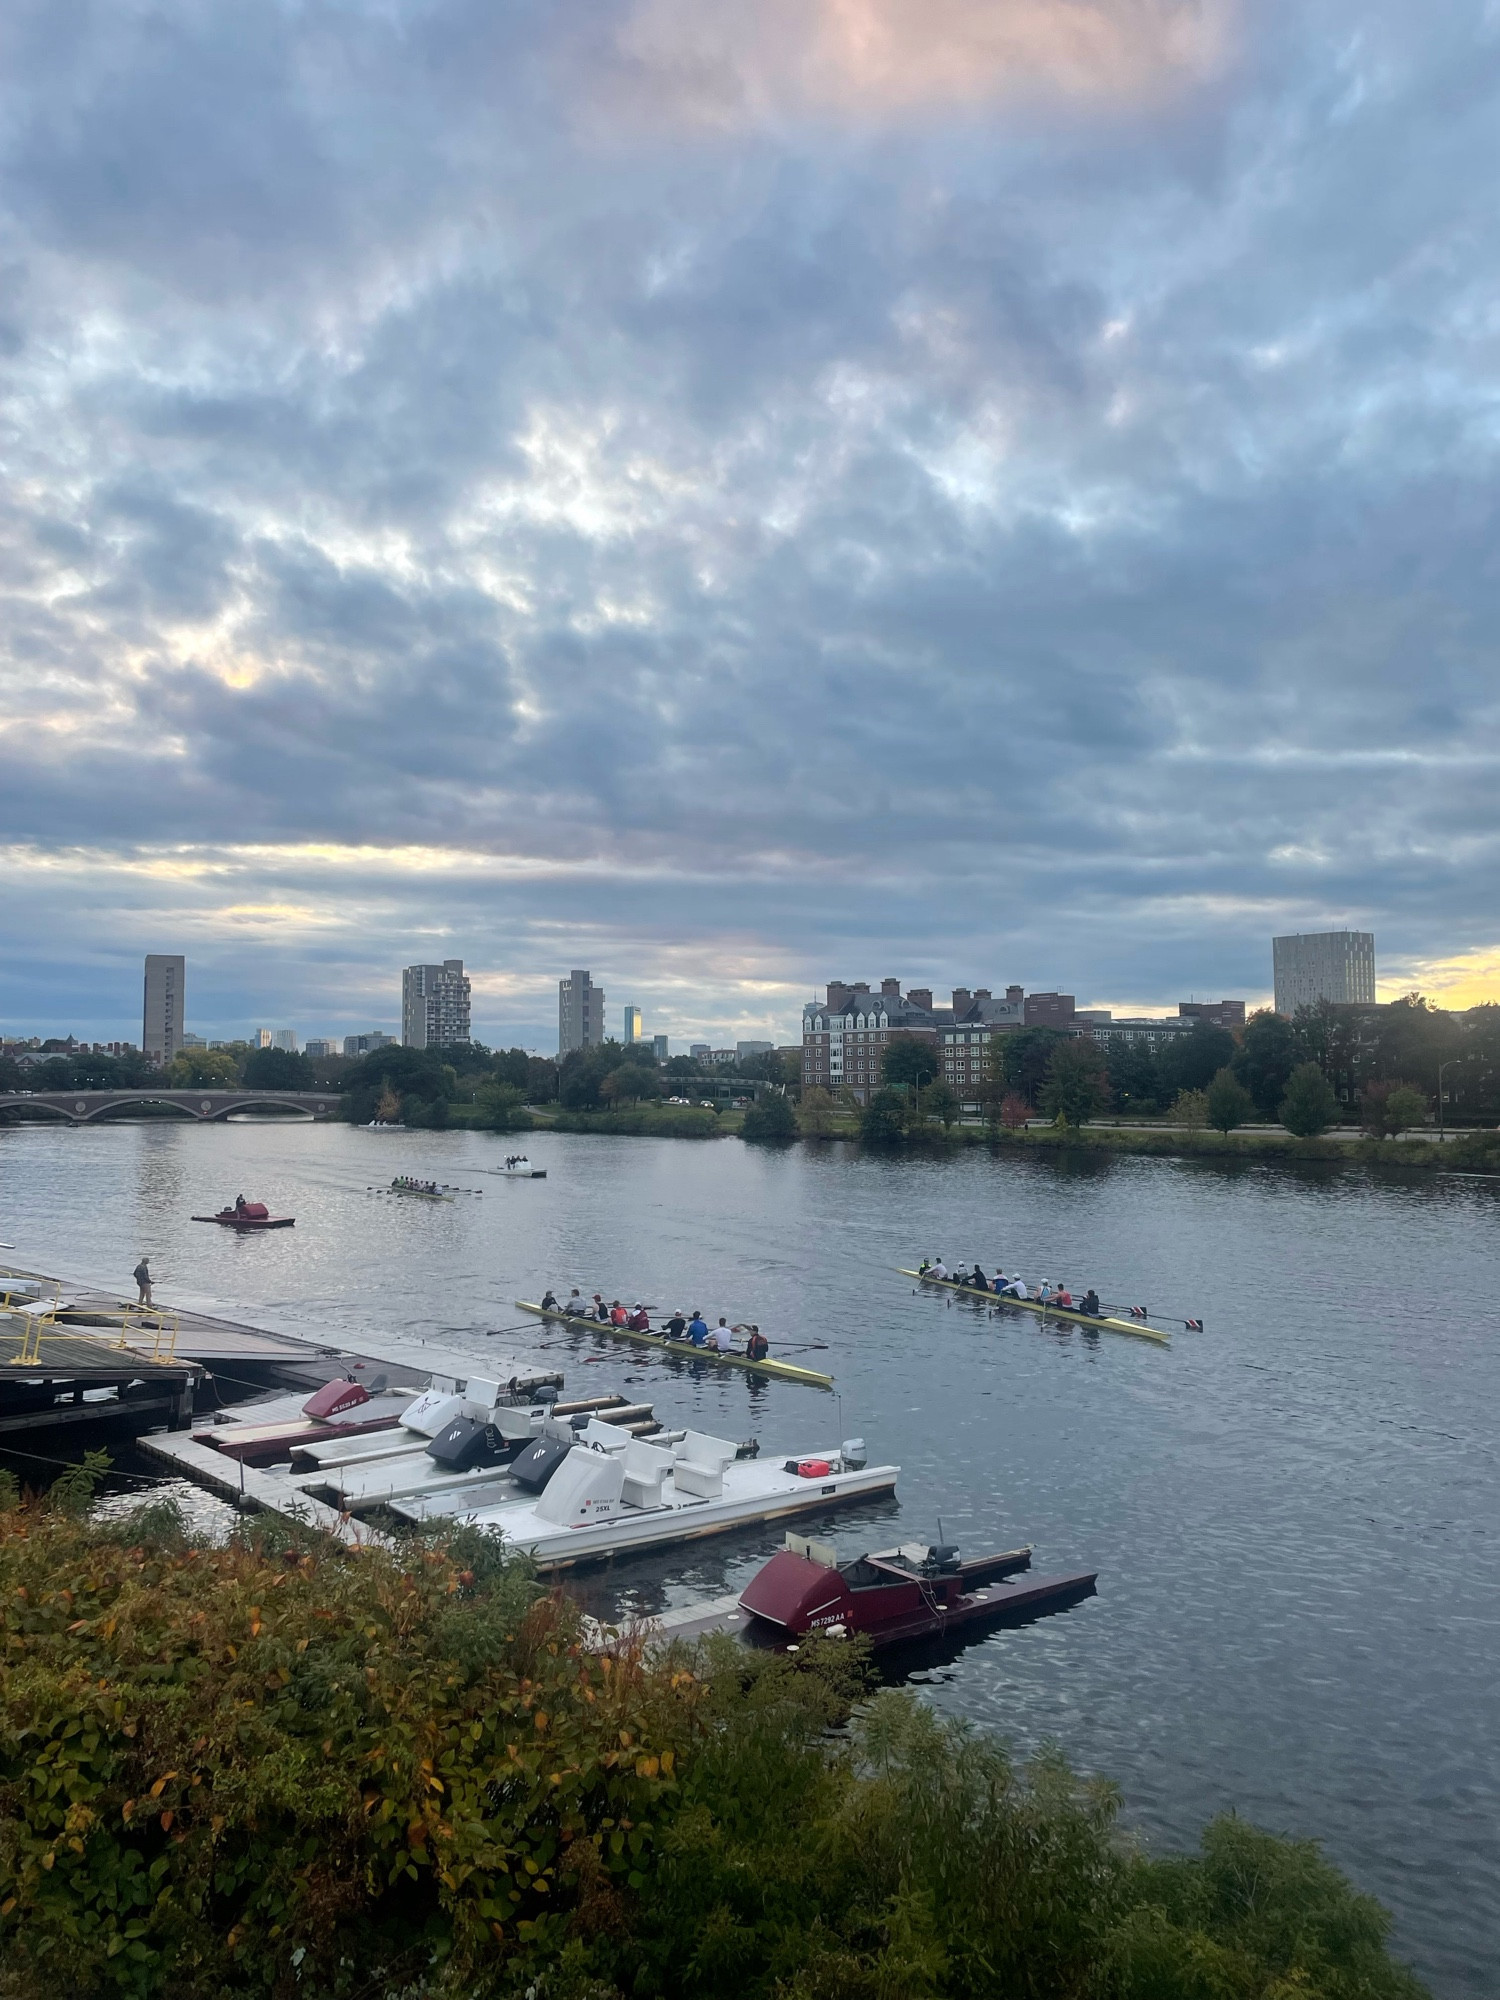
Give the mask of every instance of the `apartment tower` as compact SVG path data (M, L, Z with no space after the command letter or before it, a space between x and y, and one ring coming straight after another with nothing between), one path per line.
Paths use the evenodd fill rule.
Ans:
M1346 931L1273 937L1275 1012L1290 1018L1299 1006L1328 1001L1337 1004L1374 1006L1375 1002L1375 941L1372 933Z
M181 955L149 954L145 958L142 1050L148 1059L162 1065L170 1063L183 1045L185 978L185 957Z
M470 982L464 973L462 959L452 959L437 965L417 965L404 968L402 987L402 1043L418 1049L445 1047L470 1041Z
M559 1055L565 1055L576 1049L601 1043L605 1035L604 1021L605 995L603 989L595 987L587 970L574 969L568 977L559 982Z

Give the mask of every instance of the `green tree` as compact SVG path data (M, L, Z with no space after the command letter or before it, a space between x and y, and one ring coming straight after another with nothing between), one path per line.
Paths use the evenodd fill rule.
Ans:
M233 1056L223 1051L190 1049L181 1051L161 1073L162 1080L175 1088L233 1088L240 1082L238 1066Z
M1233 1058L1231 1068L1249 1091L1257 1111L1268 1117L1275 1116L1298 1058L1297 1045L1292 1025L1287 1019L1271 1010L1257 1010L1246 1022L1240 1047Z
M251 1089L306 1090L313 1087L312 1067L305 1055L274 1048L260 1048L251 1052L245 1061L243 1077L244 1086Z
M1226 1066L1219 1071L1211 1081L1205 1094L1208 1123L1225 1134L1246 1122L1254 1108L1252 1096L1237 1078L1232 1069Z
M925 1110L929 1116L938 1118L946 1129L950 1128L958 1114L959 1101L950 1085L944 1079L937 1079L928 1088L925 1099Z
M622 1064L603 1079L600 1086L600 1097L613 1104L634 1103L660 1095L660 1082L655 1070L632 1060Z
M399 1106L403 1122L412 1122L406 1115L409 1105L419 1123L427 1123L430 1108L440 1100L445 1104L453 1085L453 1072L440 1062L435 1052L391 1044L353 1062L343 1077L342 1116L357 1124L367 1123L378 1115L388 1121L392 1106Z
M1327 1130L1338 1117L1338 1100L1330 1083L1316 1062L1304 1062L1293 1070L1279 1110L1280 1121L1287 1130L1300 1137L1314 1137Z
M1041 1094L1042 1109L1059 1123L1073 1127L1080 1126L1105 1107L1109 1093L1101 1052L1091 1039L1067 1037L1061 1040L1052 1052Z
M798 1117L790 1101L780 1093L768 1093L759 1097L745 1111L741 1127L741 1136L751 1143L785 1143L798 1138Z
M1168 1095L1181 1091L1205 1089L1220 1069L1231 1063L1236 1053L1235 1037L1226 1029L1201 1021L1186 1035L1173 1036L1161 1049L1158 1060L1163 1082Z
M524 1105L524 1092L513 1083L492 1076L480 1085L475 1097L480 1109L490 1127L497 1131L531 1130L534 1121Z
M1170 1115L1174 1123L1189 1129L1200 1130L1207 1126L1209 1119L1209 1110L1207 1094L1204 1090L1180 1091L1171 1106Z
M914 1086L919 1090L939 1076L940 1062L935 1043L912 1034L902 1033L892 1036L885 1050L882 1065L882 1080L888 1086Z
M1111 1037L1106 1051L1106 1072L1115 1108L1121 1112L1152 1114L1158 1111L1168 1095L1155 1050L1147 1037Z
M1033 1028L1014 1030L993 1039L990 1045L992 1070L1007 1089L1018 1093L1032 1103L1037 1103L1053 1053L1060 1044L1074 1039L1055 1029Z
M1398 1137L1402 1131L1423 1125L1426 1119L1427 1101L1422 1092L1403 1082L1376 1081L1366 1085L1360 1097L1361 1123L1375 1137Z
M897 1143L906 1136L910 1114L910 1104L905 1090L890 1085L875 1091L860 1115L860 1137L866 1144L881 1145Z

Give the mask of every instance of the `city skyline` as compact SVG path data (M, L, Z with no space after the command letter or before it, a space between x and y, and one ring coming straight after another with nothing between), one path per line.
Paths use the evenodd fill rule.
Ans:
M1494 125L1468 81L1489 59L1480 15L1435 37L1412 11L1336 0L1318 11L1087 0L1085 32L993 38L974 0L956 0L911 44L894 30L803 46L791 10L762 42L735 12L689 31L663 0L610 0L586 37L544 10L202 13L168 0L93 31L67 10L38 11L2 78L7 260L0 395L8 415L0 711L9 733L0 1023L133 1033L121 993L146 942L187 954L200 1032L296 1015L303 1032L389 1021L387 968L463 955L476 967L475 1031L545 1042L553 967L580 959L657 1025L722 1041L784 1031L831 964L1054 985L1119 1012L1169 1008L1184 991L1270 995L1264 937L1352 927L1380 935L1383 994L1411 986L1459 1003L1500 987L1491 504L1496 457L1485 325Z

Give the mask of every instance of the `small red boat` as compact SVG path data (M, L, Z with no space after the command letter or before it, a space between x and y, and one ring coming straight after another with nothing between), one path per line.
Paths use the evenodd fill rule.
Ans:
M818 1632L833 1636L867 1636L875 1648L948 1635L1029 1618L1069 1605L1094 1593L1097 1572L1029 1577L1032 1550L1025 1548L964 1562L950 1545L904 1545L839 1565L830 1546L788 1535L788 1546L770 1559L741 1594L738 1606L751 1617L744 1636L754 1638L756 1621L773 1629L783 1642Z
M295 1224L295 1216L272 1216L266 1205L260 1202L250 1202L226 1207L212 1216L192 1216L194 1222L211 1222L241 1230L259 1230L290 1227Z

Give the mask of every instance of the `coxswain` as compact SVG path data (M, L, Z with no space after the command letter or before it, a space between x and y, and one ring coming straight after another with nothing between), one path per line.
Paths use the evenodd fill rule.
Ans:
M1078 1309L1082 1313L1092 1317L1100 1317L1102 1313L1101 1303L1096 1290L1091 1286L1086 1293Z

